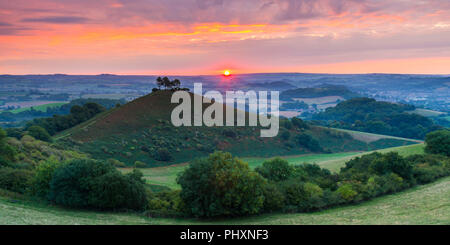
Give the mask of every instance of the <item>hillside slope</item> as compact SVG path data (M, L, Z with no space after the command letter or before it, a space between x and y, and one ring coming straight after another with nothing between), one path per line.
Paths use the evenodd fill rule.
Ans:
M348 134L329 129L317 127L304 128L288 127L281 122L280 132L288 131L289 137L282 138L280 133L278 137L268 138L260 138L261 127L174 127L169 120L173 108L178 105L170 103L171 91L158 91L139 98L120 107L112 109L97 116L90 120L63 132L55 137L60 143L90 154L95 158L102 159L115 158L129 165L133 165L137 161L141 161L150 166L159 166L188 161L195 157L204 156L216 150L228 151L238 156L249 156L268 157L276 155L303 154L312 152L308 146L297 140L298 135L309 137L317 141L324 151L331 152L356 151L362 151L374 148L374 142L367 143L354 139ZM412 143L407 141L394 141L390 143L382 142L378 148L403 145ZM203 104L204 110L209 104Z

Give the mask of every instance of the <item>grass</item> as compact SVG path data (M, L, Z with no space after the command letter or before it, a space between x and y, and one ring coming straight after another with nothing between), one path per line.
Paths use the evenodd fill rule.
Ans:
M338 172L345 164L349 160L355 157L374 152L372 151L368 152L351 152L327 154L311 154L292 156L281 156L292 164L311 163L315 163L322 167L334 172ZM175 189L180 189L180 186L176 182L177 175L185 169L187 165L185 162L184 164L180 164L162 167L140 169L144 175L144 179L150 184L165 186ZM406 146L396 147L379 150L376 151L384 153L392 151L398 152L400 155L405 156L416 154L424 154L424 144L415 144ZM241 158L246 162L248 162L250 167L254 168L261 165L265 161L272 158L256 158ZM128 172L133 169L130 168L119 169L124 172Z
M349 225L374 224L405 224L409 225L430 224L437 224L450 225L450 176L429 184L415 187L403 192L381 197L356 205L352 205L328 209L328 210L311 213L281 214L267 214L258 216L235 219L211 221L206 221L191 219L150 218L134 213L101 213L90 211L71 210L48 205L25 201L13 201L0 196L0 225L15 224L21 225L25 224L62 225L74 224L107 225L117 224L128 225L139 225L146 224L151 225L160 224L164 225L169 224L223 224L284 225L293 224L297 225L304 224L322 225L327 224Z
M47 108L55 107L59 107L65 104L67 104L67 102L58 102L54 103L51 103L35 106L30 107L22 108L11 110L8 112L17 113L18 113L26 111L31 110L31 108L34 108L35 110L44 112L48 109Z
M348 133L354 138L361 141L368 143L376 141L382 139L393 139L407 141L419 143L421 143L424 141L420 140L412 139L385 135L370 133L358 131L344 129L334 128L336 130Z
M437 111L426 109L418 108L413 111L411 111L411 113L415 113L426 117L434 117L438 116L442 114L444 114L444 112Z

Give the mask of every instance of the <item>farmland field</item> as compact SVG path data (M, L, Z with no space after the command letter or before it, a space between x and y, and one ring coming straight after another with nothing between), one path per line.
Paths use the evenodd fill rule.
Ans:
M272 214L228 220L204 221L189 219L149 218L136 213L113 213L73 210L61 208L44 204L38 204L22 200L12 200L0 196L0 224L53 224L65 225L70 224L115 224L132 225L147 224L151 225L164 224L260 224L339 224L357 225L362 224L450 224L450 177L446 177L433 183L417 187L398 193L381 197L356 205L351 205L329 209L324 211L309 213L283 214Z
M315 163L324 168L326 168L334 172L338 172L340 168L344 166L345 162L357 156L370 153L371 152L347 152L345 153L321 154L311 154L292 156L284 156L282 157L292 164L311 163ZM144 178L148 183L152 184L165 186L176 189L180 188L176 182L176 176L186 168L187 164L180 164L169 166L154 168L139 169L144 173ZM398 152L401 156L406 156L414 154L423 154L424 144L415 144L406 146L396 147L379 150L376 151L384 153L391 151ZM262 164L266 160L271 158L242 158L243 161L248 162L250 167L254 168ZM130 168L119 169L124 172L128 172L133 169Z
M48 108L53 107L57 107L61 106L65 104L67 104L67 102L50 102L52 103L41 104L34 106L20 108L18 109L12 110L9 112L16 113L17 113L29 110L33 107L36 111L41 111L45 112L47 109Z

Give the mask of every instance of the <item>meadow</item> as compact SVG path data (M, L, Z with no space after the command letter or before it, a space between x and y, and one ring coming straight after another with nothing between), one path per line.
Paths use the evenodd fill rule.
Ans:
M179 225L186 224L233 224L238 225L243 224L266 225L270 224L277 225L299 224L310 225L330 224L349 225L374 224L437 224L450 225L450 176L429 184L418 186L396 194L379 197L364 203L333 208L327 210L309 213L281 214L267 214L230 220L218 220L214 221L191 219L151 218L135 213L114 213L74 210L57 207L46 204L41 204L24 200L0 197L0 225L10 224L21 225L27 224L54 225L82 224L95 225L166 225L175 224Z
M313 154L282 156L280 156L292 164L311 163L315 163L324 168L328 169L333 172L338 172L345 164L349 160L355 157L370 153L374 151L368 152L349 152L325 154ZM180 189L180 186L176 182L177 175L185 169L188 163L174 165L154 168L148 168L140 169L144 175L144 179L150 184L165 186L174 189ZM415 145L410 145L377 150L377 152L384 153L392 151L397 152L402 156L406 156L416 154L424 154L424 144L413 144ZM242 158L242 160L248 163L251 168L254 168L261 165L265 161L272 158L256 158L253 157L249 158ZM121 171L126 172L130 172L133 168L122 168Z
M14 113L18 113L30 110L32 108L37 111L41 111L43 112L47 111L47 108L55 107L59 107L65 104L67 104L67 102L41 102L37 101L35 102L29 102L33 105L28 105L24 107L17 109L11 110L8 112Z

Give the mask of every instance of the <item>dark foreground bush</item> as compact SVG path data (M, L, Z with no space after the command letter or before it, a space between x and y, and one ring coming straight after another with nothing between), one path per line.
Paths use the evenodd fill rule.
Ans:
M251 170L248 165L237 158L233 158L230 153L215 152L207 158L197 159L191 162L188 168L178 177L177 182L181 185L182 189L180 195L185 205L185 209L188 214L198 217L237 216L241 216L258 213L262 209L264 201L264 186L267 182L259 174Z
M4 168L0 168L0 188L20 193L25 193L30 185L30 182L33 176L33 172L29 170L19 169L15 169L7 167L2 167Z
M81 208L110 209L125 209L142 210L147 204L146 194L142 178L142 174L136 170L129 174L123 175L110 164L103 162L85 159L76 159L64 165L56 170L50 183L49 200L63 206Z

